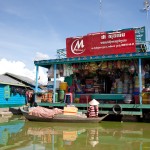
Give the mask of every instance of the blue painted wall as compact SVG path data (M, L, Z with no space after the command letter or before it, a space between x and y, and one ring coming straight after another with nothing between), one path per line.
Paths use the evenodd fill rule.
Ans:
M25 95L20 95L19 93L15 94L11 93L10 96L10 98L6 99L4 97L4 87L7 85L0 84L0 106L4 105L2 106L6 105L10 106L13 105L11 106L20 105L24 105L26 101L25 102L26 98Z

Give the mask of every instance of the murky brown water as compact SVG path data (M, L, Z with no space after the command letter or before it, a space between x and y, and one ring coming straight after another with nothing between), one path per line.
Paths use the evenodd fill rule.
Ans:
M150 123L136 123L104 122L97 124L90 124L58 123L47 123L31 122L22 120L15 118L9 119L8 122L5 119L3 122L1 118L0 129L0 150L92 150L90 149L97 150L146 150L150 149Z

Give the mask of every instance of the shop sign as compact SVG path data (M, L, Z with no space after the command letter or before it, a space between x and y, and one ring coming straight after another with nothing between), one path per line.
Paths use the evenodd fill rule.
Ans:
M142 28L135 28L136 40L136 42L141 42L146 41L145 27L140 27Z
M122 30L124 31L106 32L100 32L86 35L86 36L71 38L67 38L66 41L66 45L67 57L75 57L88 56L107 55L112 54L116 54L129 53L136 52L135 39L135 30Z

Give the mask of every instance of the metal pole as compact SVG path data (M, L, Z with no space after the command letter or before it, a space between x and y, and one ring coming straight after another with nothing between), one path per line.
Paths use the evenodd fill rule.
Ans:
M147 43L146 41L148 49L149 52L149 15L150 5L150 1L149 0L145 0L144 3L144 9L142 10L146 11L146 39Z
M139 58L139 96L140 104L142 104L142 71L141 67L142 63L141 62L141 58Z
M57 66L58 65L54 64L54 81L53 94L53 102L54 104L56 100L55 96L56 92L56 74Z
M102 31L102 0L99 0L100 4L100 31Z
M146 11L146 15L147 27L147 41L149 41L149 21L148 23L149 14L147 13L149 13L147 9Z
M39 66L36 65L36 75L35 88L35 95L34 102L36 102L36 94L38 91L38 76L39 70Z

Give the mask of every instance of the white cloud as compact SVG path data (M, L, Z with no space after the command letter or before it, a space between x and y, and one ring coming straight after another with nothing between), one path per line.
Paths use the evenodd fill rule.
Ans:
M35 67L33 70L29 70L23 62L19 61L10 61L4 58L0 60L0 74L2 74L7 73L5 72L12 73L18 75L24 76L33 79L31 80L35 80L36 74ZM42 69L44 68L39 68L39 74L40 80L39 78L39 83L43 84L47 84L47 77L46 70Z
M34 60L36 61L41 60L46 60L51 58L46 54L40 53L41 52L36 52L36 56Z

